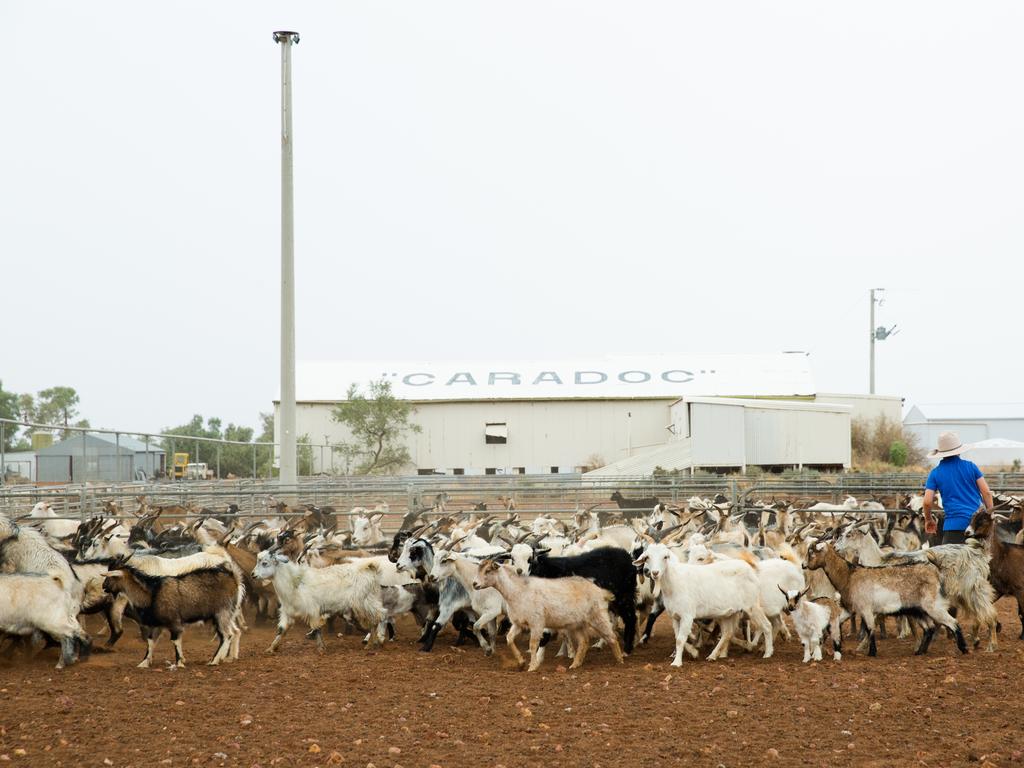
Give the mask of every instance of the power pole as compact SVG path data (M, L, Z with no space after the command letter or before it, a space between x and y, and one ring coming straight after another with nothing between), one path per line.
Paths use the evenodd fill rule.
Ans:
M884 303L884 299L876 297L876 293L885 292L883 288L870 289L870 355L869 394L875 394L875 349L876 341L882 341L899 332L896 325L886 328L882 326L875 327L875 308L876 304L880 306Z
M870 333L869 378L869 394L875 394L875 345L876 341L875 326L875 307L877 301L875 297L876 291L881 293L885 289L870 289Z
M275 31L272 39L281 46L282 123L281 128L281 331L280 388L280 450L279 483L283 486L293 486L297 483L296 436L295 323L294 270L293 190L292 108L291 99L291 48L300 41L299 33L290 31Z

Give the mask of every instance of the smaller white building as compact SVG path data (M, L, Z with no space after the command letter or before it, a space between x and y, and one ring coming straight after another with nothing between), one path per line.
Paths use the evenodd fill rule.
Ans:
M939 434L946 431L956 432L964 443L976 443L992 439L1000 439L1024 442L1024 403L960 404L921 404L913 406L908 412L903 421L904 428L918 436L923 448L936 447Z
M688 397L675 401L670 408L670 430L672 437L667 444L623 459L586 474L588 478L635 475L650 475L657 467L668 471L701 469L715 471L744 470L750 465L772 471L807 468L829 470L849 468L851 460L850 424L853 407L849 405L814 402Z

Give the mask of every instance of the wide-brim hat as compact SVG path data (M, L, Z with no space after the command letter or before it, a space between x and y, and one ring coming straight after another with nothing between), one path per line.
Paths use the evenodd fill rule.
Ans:
M938 438L938 446L927 454L928 458L944 458L958 455L967 450L970 446L963 443L957 434L953 432L942 432Z

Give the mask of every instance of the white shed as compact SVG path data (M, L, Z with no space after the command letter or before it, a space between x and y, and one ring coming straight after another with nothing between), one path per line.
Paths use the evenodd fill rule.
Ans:
M613 463L587 474L591 477L651 474L657 467L666 470L703 469L721 471L757 466L769 470L793 468L840 469L849 467L851 458L850 425L852 405L812 402L688 397L676 401L670 408L670 430L673 436L668 444Z

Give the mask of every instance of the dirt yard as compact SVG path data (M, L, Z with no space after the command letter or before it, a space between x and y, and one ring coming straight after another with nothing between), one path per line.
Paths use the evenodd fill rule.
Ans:
M0 667L0 762L14 766L350 766L383 768L445 766L737 766L765 764L823 766L927 766L1024 764L1024 740L1014 702L1024 683L1024 643L1016 638L1020 627L1009 600L1003 600L1000 612L1004 627L1000 651L959 657L951 641L938 638L927 657L912 657L909 641L884 640L876 660L848 653L842 661L802 665L798 640L782 643L771 661L743 654L715 663L686 659L681 670L668 667L671 640L665 623L648 647L638 649L622 667L615 667L607 650L591 652L579 673L571 673L551 654L536 675L514 670L507 650L487 659L478 648L452 648L453 634L443 634L431 655L417 652L413 623L400 627L400 638L380 651L363 651L357 637L330 638L323 656L294 629L275 658L264 653L274 629L260 625L244 637L240 662L216 668L204 666L213 649L206 630L194 627L185 636L188 669L168 671L172 648L166 635L157 649L158 669L138 670L143 648L130 621L115 653L97 655L63 672L54 669L55 650Z

